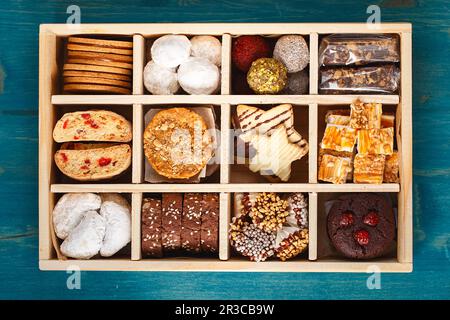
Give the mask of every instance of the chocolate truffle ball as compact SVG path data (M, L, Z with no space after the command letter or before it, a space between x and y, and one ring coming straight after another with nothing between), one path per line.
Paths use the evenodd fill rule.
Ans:
M255 93L260 94L275 94L283 90L287 82L287 72L286 68L282 63L275 59L271 58L260 58L252 63L252 65L247 75L247 81L250 87Z
M180 65L178 72L178 80L181 87L189 94L205 94L205 95L214 93L218 89L220 82L220 73L218 67L206 59L202 58L190 57L187 61Z
M232 60L235 66L240 70L244 72L247 72L251 66L252 63L259 58L268 57L270 56L270 49L269 45L267 41L264 37L256 35L245 35L234 39L232 47Z
M190 40L192 45L191 50L191 55L194 57L205 58L214 64L219 67L221 66L221 49L222 51L221 43L216 37L210 36L195 36Z
M177 79L177 74L174 68L166 68L162 66L157 64L153 61L149 61L143 71L144 85L148 91L155 95L170 95L175 93L179 90L179 85Z
M294 73L288 74L288 77L287 84L283 92L287 94L301 95L306 94L309 92L309 74L306 70L302 70L302 71Z
M183 35L165 35L155 40L151 48L152 60L157 64L163 67L168 68L174 68L178 66L182 63L186 61L190 55L191 51L191 43L187 37Z
M308 46L306 42L302 36L298 35L286 35L279 38L276 43L274 48L273 57L278 60L282 62L286 67L289 73L293 73L298 72L302 70L308 65L309 61L309 51Z

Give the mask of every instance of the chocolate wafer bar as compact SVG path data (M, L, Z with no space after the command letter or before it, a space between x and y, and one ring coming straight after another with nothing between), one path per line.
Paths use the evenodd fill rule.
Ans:
M186 193L184 197L183 206L182 216L181 237L181 247L188 252L192 252L196 253L200 252L201 248L200 242L201 238L201 219L203 203L203 198L202 194L196 193Z
M165 253L173 252L179 250L181 246L181 225L182 219L183 197L181 193L162 193L162 245Z
M161 201L157 199L151 198L144 198L143 201L141 219L141 249L143 256L150 257L162 257L161 232L162 231L161 224Z
M201 218L201 248L202 252L209 253L214 253L218 252L218 241L219 219L219 194L215 193L204 193L203 196L203 206Z

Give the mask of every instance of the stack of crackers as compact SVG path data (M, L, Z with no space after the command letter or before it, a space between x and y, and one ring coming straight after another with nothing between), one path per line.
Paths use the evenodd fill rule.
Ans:
M64 87L64 92L71 93L95 93L118 94L131 94L132 82L133 54L133 45L132 41L126 41L108 40L79 37L68 37L66 62L63 69Z

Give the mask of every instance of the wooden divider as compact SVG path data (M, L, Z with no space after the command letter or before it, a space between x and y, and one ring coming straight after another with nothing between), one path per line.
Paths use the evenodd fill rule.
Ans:
M310 74L309 85L310 94L318 94L318 78L319 74L318 55L318 34L316 33L311 33L310 36L310 59L309 70Z
M143 105L139 104L133 104L133 124L132 157L132 183L143 183L143 171L144 166L143 157L143 140L144 122Z
M221 74L221 95L227 95L231 94L231 36L228 34L222 34L222 51Z
M136 193L132 193L132 199L131 203L132 209L132 222L131 243L131 260L141 260L141 211L143 194L138 192Z
M231 216L231 193L220 193L220 205L219 228L219 260L228 260L230 256L230 247L228 237L228 230L230 222Z
M141 95L144 93L143 76L143 72L145 60L145 40L143 36L136 33L133 37L133 95Z
M317 235L317 226L318 218L317 220L318 209L317 204L318 206L318 196L316 192L310 192L308 195L308 211L309 215L308 219L309 223L309 240L308 255L308 259L313 261L317 259L317 240L318 242Z
M309 177L309 183L317 183L317 173L318 167L317 169L318 163L317 165L318 160L317 155L318 133L318 104L310 104L309 107L309 149L308 153Z

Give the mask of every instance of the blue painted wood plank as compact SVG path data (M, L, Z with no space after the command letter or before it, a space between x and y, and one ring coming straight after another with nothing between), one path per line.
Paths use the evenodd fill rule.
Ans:
M245 299L255 298L282 299L319 299L450 298L450 214L450 178L450 115L448 111L450 62L448 58L450 31L449 1L390 0L384 1L288 1L250 0L230 1L182 0L131 1L123 2L93 0L75 2L81 7L83 23L120 22L360 22L367 20L366 7L374 2L380 6L382 21L407 21L413 23L414 103L413 107L414 153L414 272L410 274L390 274L382 275L382 290L368 290L366 286L367 274L287 274L235 273L178 273L82 272L82 290L68 290L66 286L67 273L61 272L42 272L38 271L37 155L38 115L38 32L40 23L65 23L67 2L57 1L16 1L0 1L0 138L0 205L0 298L35 299L57 298L66 299L99 299L103 298L166 299L200 298Z

